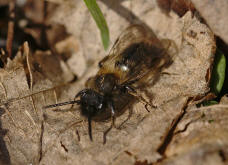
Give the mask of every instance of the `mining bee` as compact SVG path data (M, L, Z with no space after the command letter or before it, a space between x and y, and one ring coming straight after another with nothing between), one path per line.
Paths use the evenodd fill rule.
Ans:
M47 106L44 108L48 108L60 106L68 104L78 104L81 110L81 114L88 119L88 130L90 139L92 142L92 134L91 121L104 121L111 118L111 129L114 125L115 118L123 113L123 109L131 102L136 99L145 103L145 105L149 105L153 106L137 93L137 85L141 83L150 75L154 76L157 74L165 67L169 65L171 61L171 57L167 52L167 46L169 42L160 40L155 36L153 32L140 25L132 25L122 32L107 56L98 63L100 68L98 72L95 76L88 79L86 83L86 88L77 93L74 100Z

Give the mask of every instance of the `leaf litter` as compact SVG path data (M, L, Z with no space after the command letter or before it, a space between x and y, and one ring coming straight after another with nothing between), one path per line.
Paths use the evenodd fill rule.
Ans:
M215 164L222 165L227 163L227 158L228 154L227 145L228 145L227 140L228 135L227 132L227 100L228 100L226 95L221 99L220 104L201 108L197 108L193 106L188 108L187 112L178 125L175 131L175 135L166 152L167 159L163 160L165 161L157 164L185 164L189 165L198 164Z
M81 117L77 106L70 110L70 105L53 109L43 109L43 106L60 102L71 100L78 91L84 88L84 83L90 76L95 75L98 69L97 64L99 60L107 54L102 49L99 33L97 33L96 26L82 2L70 1L66 3L59 1L60 5L49 20L63 24L66 28L68 33L74 36L78 42L78 50L71 50L74 46L69 48L74 54L67 60L73 60L69 62L56 56L50 51L37 51L31 55L26 55L25 50L21 49L13 60L8 60L7 65L0 70L1 80L0 92L1 102L1 109L5 111L1 118L2 129L7 130L6 134L3 138L7 147L11 164L18 164L107 164L118 164L122 162L129 164L140 162L155 163L166 159L165 156L172 159L175 152L179 151L172 147L174 140L178 135L173 132L173 139L165 148L163 153L157 151L165 142L166 136L172 129L173 123L182 113L190 98L204 97L209 91L207 75L211 68L215 51L215 43L213 34L210 29L189 12L180 18L172 12L167 16L159 10L154 2L146 2L128 1L121 3L115 0L112 10L98 1L100 8L106 15L111 34L112 43L121 31L130 24L142 21L151 28L160 39L170 39L174 41L178 49L172 65L161 73L158 81L153 85L148 87L145 97L158 107L147 112L142 103L137 102L129 106L124 114L117 119L116 125L121 125L120 129L112 129L107 136L107 143L103 146L103 132L110 127L110 122L92 123L94 142L89 140L86 120ZM119 9L133 12L136 16L129 22L122 16L117 14ZM79 56L83 60L80 73L76 72L80 67L79 63L72 67L67 65L74 65L75 56ZM80 78L75 81L71 70ZM131 112L130 120L126 120ZM64 51L69 49L63 46ZM131 19L131 15L125 16ZM178 122L176 128L180 128ZM69 3L76 4L70 6ZM77 19L81 17L86 19ZM185 113L189 114L187 109Z

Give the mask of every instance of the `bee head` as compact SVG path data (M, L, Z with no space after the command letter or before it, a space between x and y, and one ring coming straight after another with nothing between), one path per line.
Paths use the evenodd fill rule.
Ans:
M81 110L82 115L89 117L91 117L95 116L98 112L104 108L104 97L95 91L91 89L85 89L81 91L76 95L80 97L80 103L82 111Z

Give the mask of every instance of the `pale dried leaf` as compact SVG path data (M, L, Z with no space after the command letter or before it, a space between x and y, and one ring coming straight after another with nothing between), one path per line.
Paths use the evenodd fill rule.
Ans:
M165 161L159 164L170 164L175 165L179 164L196 165L210 165L214 164L223 165L227 164L228 152L228 116L228 110L227 97L223 97L220 104L209 107L197 108L193 107L188 109L185 115L179 124L175 131L176 133L173 138L166 152L168 159L164 160Z
M196 8L200 13L202 17L206 20L207 24L208 24L215 34L221 38L228 44L228 30L227 25L228 19L227 14L228 16L228 1L224 0L216 1L208 0L204 1L198 0L192 0Z
M65 75L68 75L68 79L61 70L59 63L59 60L53 55L42 52L37 53L32 56L29 62L31 66L31 71L33 75L33 80L34 84L31 90L28 84L32 77L28 78L29 74L27 76L27 65L24 53L21 49L14 60L8 60L6 67L0 70L1 83L0 81L1 88L0 92L1 100L1 111L5 111L5 114L1 115L1 127L7 132L4 138L9 154L11 163L14 164L19 164L32 163L39 162L40 154L40 139L42 127L43 118L42 107L45 103L48 94L44 94L40 91L48 89L53 88L63 83L62 79L66 80L70 80L72 74L68 71ZM36 92L41 92L41 94L31 95ZM36 68L42 66L42 71ZM44 62L51 62L47 64ZM32 59L35 58L36 60Z
M86 63L85 58L82 53L82 51L78 50L79 48L79 44L75 37L72 36L65 39L66 40L61 41L56 44L56 51L63 56L70 56L70 57L67 61L67 63L73 73L79 77L80 77L85 73L86 69Z

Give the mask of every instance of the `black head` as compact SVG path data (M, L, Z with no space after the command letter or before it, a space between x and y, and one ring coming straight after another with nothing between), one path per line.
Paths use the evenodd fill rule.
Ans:
M80 101L81 111L82 115L88 117L88 118L92 118L98 114L101 111L105 108L105 104L104 97L97 92L91 89L84 89L78 93L76 97L80 97Z
M80 97L80 99L78 100L69 101L61 103L46 106L43 108L51 108L59 106L61 106L69 104L76 104L80 105L82 115L88 118L89 131L89 135L92 142L92 137L91 120L95 119L93 118L101 115L100 114L104 113L106 109L106 102L103 96L101 95L97 92L91 89L84 89L77 94L75 98Z
M79 103L81 108L81 114L84 116L88 118L88 127L90 140L92 141L92 129L91 122L94 117L99 116L100 113L104 112L106 108L106 104L103 96L101 95L97 92L91 89L85 89L81 91L76 95L76 97L80 97Z

